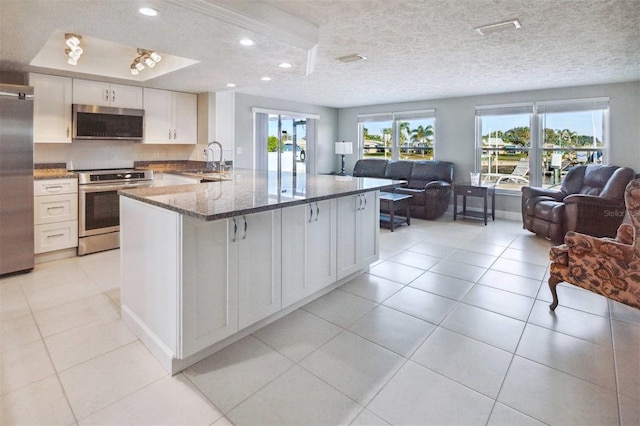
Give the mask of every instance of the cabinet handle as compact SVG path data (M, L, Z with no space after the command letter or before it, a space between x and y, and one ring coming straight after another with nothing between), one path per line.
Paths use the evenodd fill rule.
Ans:
M173 136L174 140L177 139L177 133L175 129L174 128Z
M168 138L171 139L171 134L172 136L171 132L171 129L169 129Z
M116 98L115 94L115 90L112 90L112 94L111 101L112 103L115 102Z
M64 207L62 206L57 206L53 207L48 207L47 210L49 212L53 210L58 210L63 209L64 211ZM55 214L59 214L61 213L57 213Z
M248 226L248 223L246 219L246 216L243 216L244 224L244 234L242 240L246 239Z
M313 218L313 209L311 203L309 205L310 212L310 216L308 222L309 223L311 223Z
M319 207L317 201L316 204L316 217L315 221L317 222L319 217Z
M366 195L365 194L361 194L364 201L364 205L363 210L366 209L367 203Z
M64 236L64 234L63 233L59 233L57 234L47 235L47 238L52 238Z
M48 186L45 186L44 189L48 192L58 192L63 189L63 186L61 185L52 185Z
M69 126L67 126L66 131L66 136L69 137L70 135L70 130Z
M105 89L105 101L109 102L107 101L109 101L109 90L107 89Z
M233 233L232 242L236 242L237 238L236 239L237 233L237 229L238 229L237 225L237 221L236 218L233 218L234 231Z

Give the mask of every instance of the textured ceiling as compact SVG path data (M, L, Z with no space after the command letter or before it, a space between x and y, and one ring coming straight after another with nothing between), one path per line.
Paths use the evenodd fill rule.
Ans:
M319 30L319 41L314 72L306 76L307 50L264 32L255 32L195 11L175 1L143 0L0 0L0 69L45 72L89 78L99 78L94 75L78 73L80 67L66 73L28 65L56 31L75 32L92 37L196 60L197 64L145 82L147 86L193 92L227 91L226 83L234 82L237 92L333 107L342 107L548 88L640 80L640 0L263 0L268 4L317 26ZM474 32L475 27L518 17L524 28L483 37ZM161 12L155 20L140 15L135 11L142 3L151 4ZM334 58L358 52L367 57L366 61L344 64ZM237 42L246 35L257 41L256 47L242 48ZM285 71L276 66L283 61L293 62L294 68ZM259 81L264 74L272 77L272 82ZM214 3L218 0L198 0Z

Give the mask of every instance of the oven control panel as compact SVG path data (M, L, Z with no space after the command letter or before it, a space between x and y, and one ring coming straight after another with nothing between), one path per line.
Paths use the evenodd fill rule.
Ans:
M107 181L117 181L121 180L142 179L147 179L144 172L129 172L125 173L101 174L94 174L90 176L90 182Z

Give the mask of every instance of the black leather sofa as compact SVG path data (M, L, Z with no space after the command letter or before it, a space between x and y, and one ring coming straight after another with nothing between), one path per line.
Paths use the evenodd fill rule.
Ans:
M402 160L396 161L377 159L361 159L356 162L352 176L382 178L400 180L405 180L408 184L388 189L393 192L412 195L410 202L410 212L412 217L432 220L438 218L447 210L450 200L454 169L454 163L442 161L406 161Z

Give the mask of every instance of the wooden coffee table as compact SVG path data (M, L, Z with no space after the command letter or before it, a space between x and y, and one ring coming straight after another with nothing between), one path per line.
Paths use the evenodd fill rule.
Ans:
M410 227L410 214L409 199L413 197L411 195L383 192L381 192L379 197L380 203L380 208L389 211L389 214L380 213L380 223L383 224L388 225L392 233L395 226L405 223ZM399 217L395 215L395 210L405 207L405 217Z

